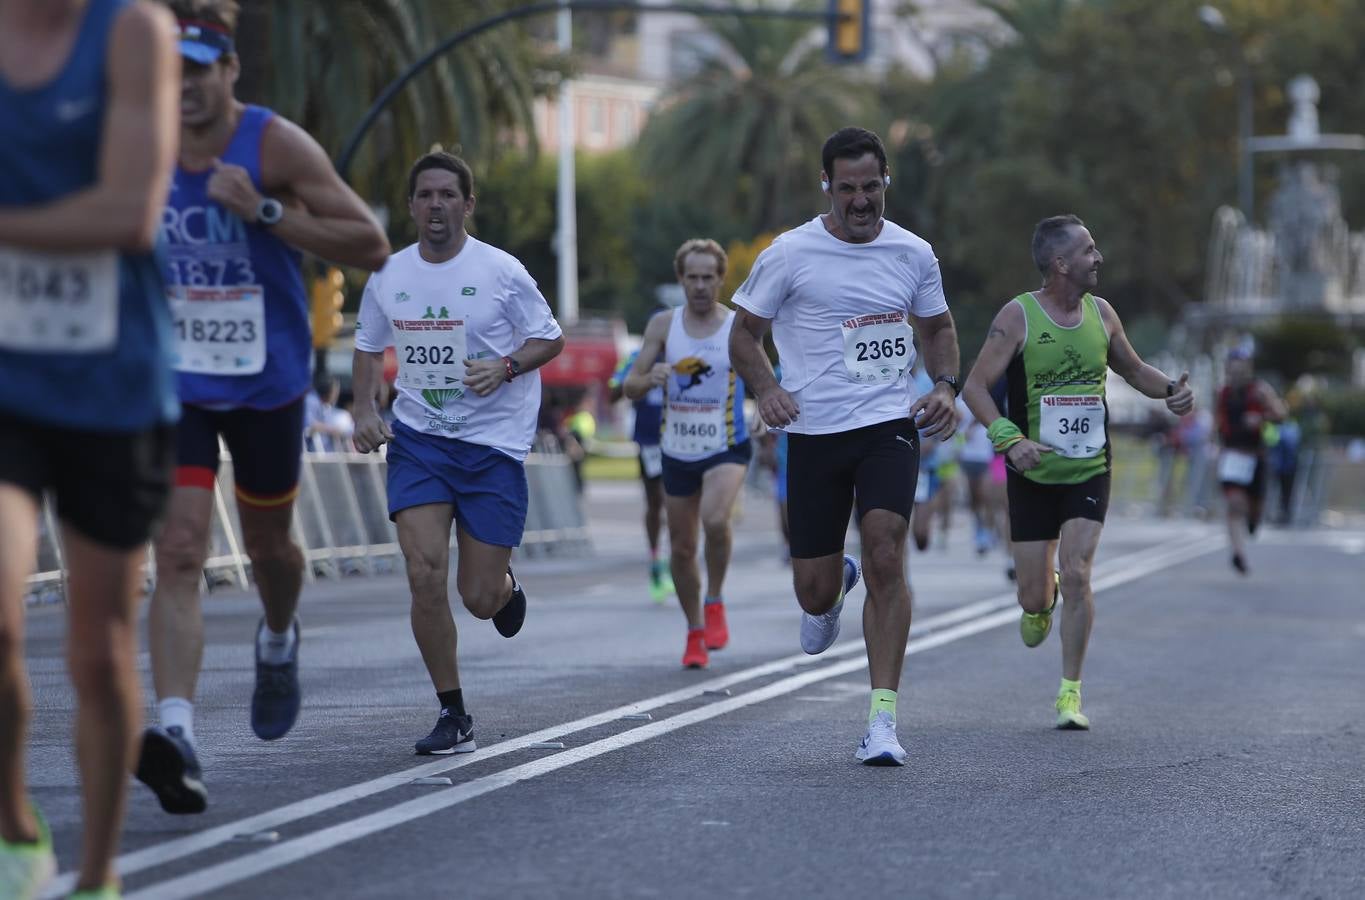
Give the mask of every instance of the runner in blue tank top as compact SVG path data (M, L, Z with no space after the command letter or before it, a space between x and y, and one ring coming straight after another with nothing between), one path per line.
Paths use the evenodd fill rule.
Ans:
M689 628L682 663L686 668L703 668L709 664L708 650L723 649L729 640L722 590L731 552L731 516L752 452L743 411L744 383L730 366L727 340L735 314L717 301L728 261L724 251L715 241L696 239L685 242L675 254L675 271L687 297L683 308L657 313L648 323L641 348L624 383L625 395L637 400L658 387L666 392L661 440L663 485L670 542L672 579ZM698 525L704 530L707 578L704 602L697 558Z
M129 0L0 0L0 247L0 591L0 748L0 897L35 897L56 869L50 833L32 809L24 781L23 745L30 707L21 640L14 639L23 616L26 577L34 564L42 493L48 490L55 501L67 578L68 654L78 705L76 748L82 794L82 860L74 897L118 890L114 863L141 709L134 628L146 543L165 507L171 479L171 427L178 412L168 354L169 326L160 275L153 256L158 212L166 197L175 143L175 86L179 73L171 19L161 8Z
M170 4L179 21L184 74L181 92L181 145L171 195L160 222L183 415L177 431L176 481L166 527L156 545L158 579L149 618L152 671L159 702L160 726L148 729L137 773L169 813L200 813L208 802L193 749L193 698L204 645L198 586L208 549L220 436L231 454L242 538L266 610L256 634L256 682L251 711L252 728L260 739L280 739L292 726L299 710L297 606L305 559L289 533L301 464L305 398L311 382L311 342L307 297L300 271L300 252L373 271L383 265L390 247L368 207L341 181L321 147L299 127L268 110L239 103L232 94L240 66L232 44L238 5L230 0L176 0Z

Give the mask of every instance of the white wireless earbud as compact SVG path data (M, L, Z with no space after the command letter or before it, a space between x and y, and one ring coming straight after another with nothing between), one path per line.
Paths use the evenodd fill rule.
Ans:
M830 186L828 181L822 179L820 184L822 191L829 191Z
M891 185L891 177L889 174L884 176L884 185L888 187Z

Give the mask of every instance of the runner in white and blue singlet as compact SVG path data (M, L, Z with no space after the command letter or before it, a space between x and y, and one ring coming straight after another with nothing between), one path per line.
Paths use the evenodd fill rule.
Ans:
M662 439L662 473L670 540L672 578L689 628L682 664L689 668L704 668L709 662L708 650L725 648L729 639L722 591L731 553L731 516L752 452L743 413L744 383L729 365L728 341L735 314L717 301L727 263L725 252L715 241L698 239L685 242L675 254L675 270L687 296L683 308L657 313L647 325L641 349L624 384L626 396L636 399L659 387L665 391ZM707 579L704 603L697 561L697 536L699 523L704 532Z

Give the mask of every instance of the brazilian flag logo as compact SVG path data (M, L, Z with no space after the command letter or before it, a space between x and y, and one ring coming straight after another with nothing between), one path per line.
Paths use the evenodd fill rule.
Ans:
M434 409L439 411L443 410L447 402L458 399L463 396L463 389L424 389L420 393L423 400Z

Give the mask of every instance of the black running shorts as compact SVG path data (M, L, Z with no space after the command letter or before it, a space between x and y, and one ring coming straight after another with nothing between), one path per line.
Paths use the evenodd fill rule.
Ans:
M1105 473L1076 484L1044 484L1033 481L1010 468L1007 472L1007 490L1011 537L1014 542L1049 541L1059 539L1062 524L1070 519L1083 518L1103 523L1106 517L1110 493L1110 473Z
M838 433L814 435L790 433L788 437L788 511L792 558L812 559L842 552L850 513L856 498L859 520L871 509L886 509L910 520L919 470L919 439L913 421L905 418Z
M132 549L148 541L163 516L170 493L173 465L173 428L160 425L141 432L121 433L69 429L0 414L0 480L23 488L40 500L45 490L53 494L58 518L90 540L116 550Z
M305 407L305 398L301 397L285 406L268 410L245 408L214 410L190 404L182 405L182 416L176 430L177 456L176 485L213 490L219 465L219 435L223 438L233 463L233 477L238 501L257 508L272 508L292 503L298 492L302 461Z

